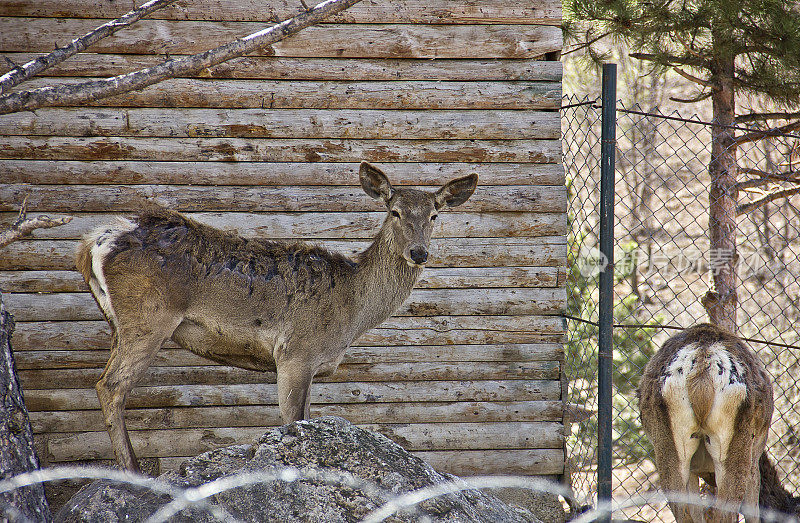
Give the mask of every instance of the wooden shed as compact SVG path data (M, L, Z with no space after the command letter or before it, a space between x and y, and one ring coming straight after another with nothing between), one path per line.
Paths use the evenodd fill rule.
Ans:
M145 202L155 202L215 226L270 238L302 238L352 254L364 248L383 220L384 211L360 189L357 172L361 159L378 164L396 184L434 187L456 176L478 172L479 186L471 201L437 220L431 263L414 293L396 315L357 341L334 376L314 382L312 415L338 415L389 436L442 470L460 474L563 474L562 342L566 245L566 199L560 137L561 64L560 2L555 0L364 0L339 16L255 54L208 69L196 77L176 79L84 107L60 107L0 116L0 227L11 223L26 194L31 215L74 216L70 224L38 232L0 252L0 289L18 324L13 338L17 366L43 462L49 464L110 459L112 455L94 387L108 356L109 329L73 264L77 240L90 229L118 214L131 215ZM128 401L128 425L138 455L171 470L184 458L217 447L248 441L279 423L274 375L225 367L167 344ZM173 7L160 11L20 87L75 82L132 71L173 56L196 53L295 15L302 7L298 0L178 0ZM142 4L141 0L0 0L0 53L18 65Z

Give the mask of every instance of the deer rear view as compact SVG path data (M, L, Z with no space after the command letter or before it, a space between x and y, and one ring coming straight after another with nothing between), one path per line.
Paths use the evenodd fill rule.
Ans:
M744 504L758 508L760 479L759 462L764 450L773 410L773 393L771 380L758 356L737 337L713 325L703 324L686 330L668 339L647 364L639 386L641 418L644 429L654 448L656 466L663 490L675 493L699 493L699 477L715 487L717 500L737 506ZM703 508L670 501L670 507L678 523L706 521ZM711 521L737 522L737 515L719 510L711 510ZM759 518L745 517L748 523L758 522Z
M372 244L354 259L308 244L249 239L200 224L171 211L157 210L95 230L84 239L77 252L77 265L113 330L111 356L96 387L117 462L126 469L139 470L124 422L125 399L167 339L173 340L182 347L214 361L247 369L277 372L278 403L284 423L308 418L311 379L332 373L340 363L346 350L355 339L387 318L407 299L427 260L433 222L441 210L463 204L473 193L478 180L475 174L449 182L435 193L393 186L381 171L364 161L359 168L360 181L366 194L385 203L388 215Z

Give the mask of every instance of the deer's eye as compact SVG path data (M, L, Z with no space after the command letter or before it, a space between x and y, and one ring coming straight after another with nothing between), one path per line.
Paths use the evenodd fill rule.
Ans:
M400 218L400 213L395 210L391 210L390 212L393 217Z
M432 222L436 220L438 215L434 214L432 215L431 215L430 219Z

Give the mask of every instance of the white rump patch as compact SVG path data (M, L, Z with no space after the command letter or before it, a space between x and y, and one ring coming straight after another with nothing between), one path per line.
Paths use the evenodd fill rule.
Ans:
M721 463L726 459L728 447L733 435L736 415L747 394L744 378L744 366L733 359L722 343L716 343L708 347L709 372L713 386L714 397L709 415L701 428L697 422L689 400L686 382L687 376L691 374L697 362L698 344L691 344L680 349L665 370L662 395L669 408L670 422L678 452L682 459L691 457L699 443L699 437L707 435L706 447L715 463Z
M91 244L91 262L92 272L89 284L91 290L107 318L116 325L116 316L111 303L110 296L103 269L104 259L111 250L117 238L122 234L136 229L137 224L125 218L119 218L112 224L96 228L84 237L84 241Z

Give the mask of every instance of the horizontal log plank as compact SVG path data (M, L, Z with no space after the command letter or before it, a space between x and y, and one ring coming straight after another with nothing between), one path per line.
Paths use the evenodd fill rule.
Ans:
M267 46L255 55L270 56L350 58L446 58L469 59L505 58L536 58L562 49L562 31L554 26L496 24L492 25L322 24L310 27L289 38ZM94 44L91 51L99 53L144 54L192 54L201 52L264 29L268 24L257 22L175 21L143 19L134 25ZM61 45L94 29L106 21L99 19L58 19L58 24L47 18L10 17L0 18L3 52L48 52L54 44Z
M217 78L310 81L426 81L536 81L561 82L563 65L558 61L544 61L536 59L438 59L434 61L425 59L359 59L270 57L246 56L237 58L204 70L194 76L204 78ZM80 53L40 74L44 77L109 77L153 66L164 60L162 55L148 55ZM5 56L15 64L22 64L35 59L42 54L5 52ZM0 73L8 72L10 65L4 61L0 61Z
M187 217L220 229L234 231L245 237L256 237L285 240L360 239L373 239L388 214L385 212L267 213L214 212L210 213L186 213ZM455 210L447 212L446 219L437 220L433 225L433 238L472 237L532 237L566 235L566 215L561 213L515 212L497 212L466 213ZM71 222L58 227L34 230L30 237L36 239L79 239L96 228L113 223L119 214L81 214L70 212L66 213L49 213L50 218L72 217ZM0 212L0 230L11 225L18 216L16 212ZM133 218L135 214L123 213L124 217Z
M414 289L411 295L395 313L396 316L480 315L533 315L554 314L560 312L566 304L566 290L562 288L496 288L492 289ZM54 293L50 294L30 293L10 293L5 298L5 306L15 317L17 321L66 321L101 320L105 318L90 293Z
M394 81L322 81L266 80L188 79L169 79L138 91L102 99L85 105L106 107L213 108L244 109L248 108L271 109L308 109L459 110L492 109L527 110L556 110L561 105L561 86L555 82L524 82ZM16 90L27 90L50 86L70 85L85 82L86 78L36 78L24 83ZM272 121L268 116L263 121Z
M559 379L561 365L556 361L536 361L532 362L468 362L356 363L342 364L332 376L315 378L315 382L322 383L428 381L512 379ZM150 367L136 384L141 386L198 385L264 383L276 383L276 374L272 372L258 372L224 366L205 366L166 367ZM103 368L68 369L19 370L18 375L24 390L34 389L91 388L99 381Z
M557 380L493 380L487 381L382 382L314 383L311 389L311 402L331 404L346 403L379 403L453 401L539 401L561 399L561 383ZM187 385L156 387L136 387L130 393L127 403L128 408L155 408L183 406L277 405L277 387L273 384L230 384L226 385ZM99 409L96 391L92 389L30 389L25 392L26 407L31 411L65 411Z
M559 114L554 112L489 110L475 111L442 110L404 111L333 109L213 109L191 108L46 108L9 114L0 119L0 135L81 137L92 136L116 137L227 138L336 139L340 138L380 140L395 139L477 139L481 140L558 139L561 131Z
M254 187L250 186L184 186L162 185L47 185L5 184L0 187L0 210L14 212L26 196L30 212L137 212L146 203L154 203L173 210L195 212L209 211L282 212L327 212L386 211L385 205L368 197L360 186L319 187L295 186ZM566 211L566 188L562 186L484 186L479 183L472 197L457 209L461 212L529 212L562 213Z
M431 242L429 264L433 267L447 267L528 266L557 267L566 265L566 244L547 241L552 238L562 237L541 237L539 238L479 239L467 238L435 239ZM27 240L12 243L4 249L4 255L0 260L0 270L74 270L74 254L78 241L70 240ZM349 255L354 255L362 251L369 245L366 241L328 241L315 242L331 250Z
M381 362L386 363L463 362L509 362L560 361L563 357L563 348L561 344L533 344L461 345L429 346L357 347L350 347L344 355L343 365ZM110 354L110 350L28 350L15 352L15 364L18 371L27 370L50 369L54 370L71 369L102 368L106 363ZM151 363L151 367L214 366L224 366L183 349L165 348L158 352Z
M515 287L519 288L534 287L557 287L562 286L559 282L560 269L555 267L498 267L494 268L427 268L415 287L425 289L448 288L494 288ZM0 292L11 293L49 293L72 292L88 292L88 287L79 273L75 271L0 271Z
M344 23L416 23L439 24L506 23L556 25L561 24L561 3L553 0L541 0L536 2L522 3L512 0L495 0L488 2L477 0L462 0L457 3L446 0L401 0L388 3L375 0L361 2L341 13L332 16L327 22ZM255 0L203 0L188 2L179 2L151 14L147 18L174 20L214 20L268 22L280 22L303 12L302 5L294 0L282 0L266 3ZM14 0L0 3L0 16L59 18L80 18L89 17L118 18L132 9L132 2L114 1L98 2L94 0ZM139 0L134 3L140 5L145 2Z
M359 162L363 160L374 162L470 162L561 163L561 144L559 140L437 140L425 141L403 140L328 140L306 139L301 140L221 138L169 138L105 137L93 138L71 137L36 137L0 136L0 159L63 160L128 160L175 161L252 162Z
M413 452L416 456L422 459L439 471L465 476L506 474L523 476L530 475L563 474L565 458L563 450L549 449L532 449L528 450L492 450L470 451L427 451Z
M330 186L358 180L359 163L331 163L325 162L303 163L209 162L91 161L10 160L0 160L0 168L5 183L52 184L140 184L247 185L265 186L293 184L307 186ZM481 185L565 185L563 164L485 163L478 165L467 163L410 163L377 164L391 176L393 185L440 185L451 179L478 172Z
M533 476L559 483L560 475L564 473L564 452L556 449L520 449L514 450L448 451L411 452L428 463L438 471L461 476L488 475L510 475ZM187 457L167 457L158 459L162 471L178 470ZM114 466L112 461L90 462L103 466Z
M504 423L440 423L418 424L364 424L362 428L382 434L410 451L419 450L530 449L559 448L563 443L562 424L550 422L508 422ZM253 443L267 431L264 427L226 427L218 428L129 431L131 441L139 457L165 457L177 455L196 455L216 448L238 444ZM108 434L104 431L75 434L48 434L46 449L48 461L71 461L87 459L109 459L114 457Z
M341 416L356 424L375 423L377 419L382 423L489 422L504 422L561 421L563 408L561 401L513 401L509 402L450 402L311 405L311 417L332 416ZM131 430L146 430L156 428L249 427L268 427L282 424L278 405L265 406L189 407L146 409L125 409L126 426ZM30 419L34 433L79 432L104 431L106 427L100 410L75 410L71 411L31 412Z
M361 336L354 344L373 347L407 345L467 345L504 344L562 343L566 324L562 317L554 316L457 316L453 317L408 317L390 318L382 324ZM35 350L81 350L108 349L111 345L111 335L109 325L104 321L47 322L17 322L14 334L14 347L16 351ZM165 346L176 347L168 342Z

